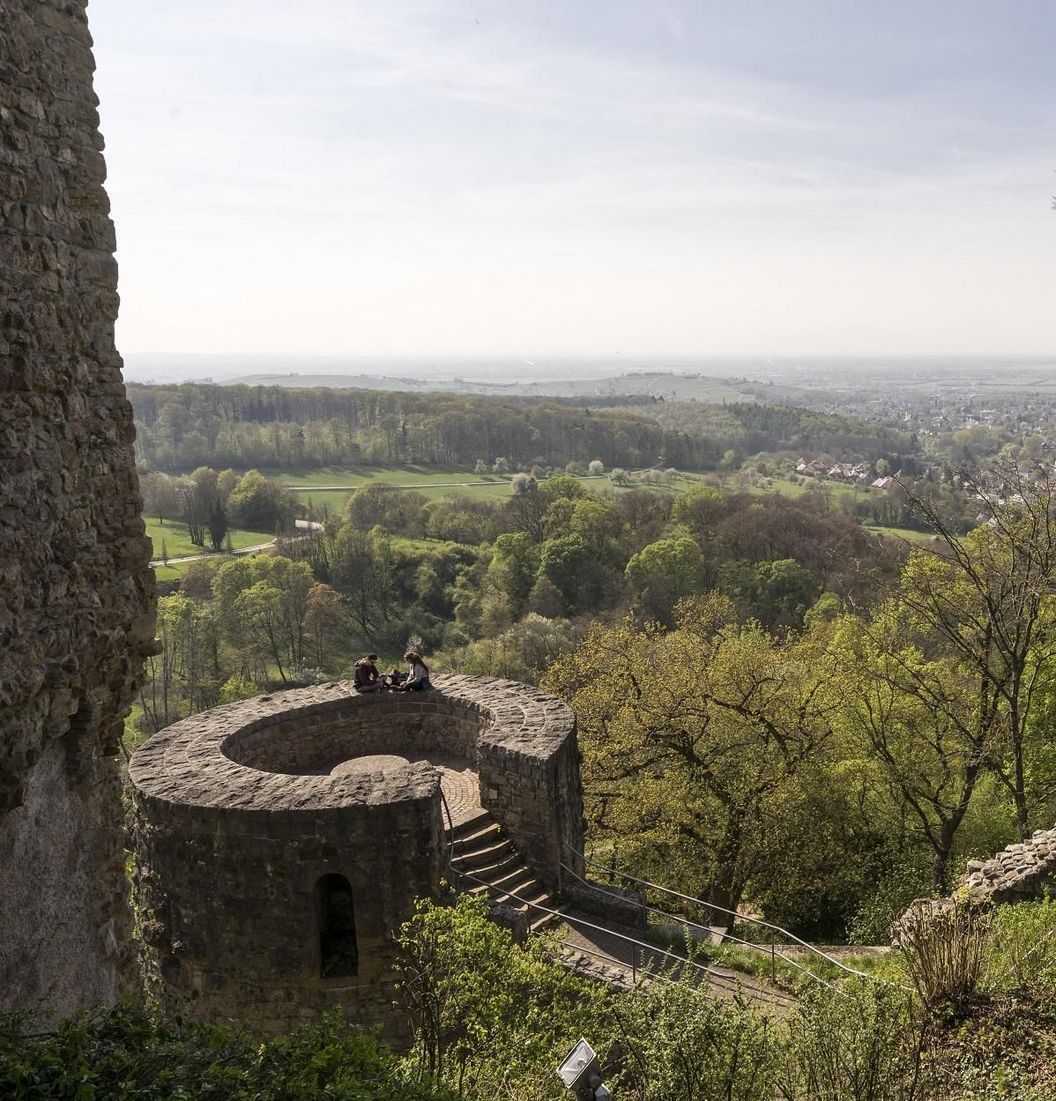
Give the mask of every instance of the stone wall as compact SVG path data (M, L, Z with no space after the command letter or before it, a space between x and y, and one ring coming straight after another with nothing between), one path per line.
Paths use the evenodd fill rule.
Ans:
M969 861L963 888L973 901L1001 903L1043 898L1046 893L1056 890L1056 829L1036 831L1028 841L1012 844L987 861Z
M437 676L434 692L358 695L349 681L264 696L214 709L166 728L135 753L129 768L136 822L136 881L148 981L161 996L211 1018L239 1018L264 1031L283 1031L334 1004L364 1024L381 1024L390 1039L400 1042L399 1018L393 1015L393 932L412 914L415 898L437 894L447 855L438 772L426 761L409 762L399 754L457 756L479 765L482 794L491 793L493 813L525 856L551 884L557 875L556 860L566 842L581 851L583 827L574 716L564 704L524 685L491 678ZM329 978L321 973L318 884L336 874L350 884L359 959L356 975Z
M103 187L105 173L92 80L93 62L83 3L76 0L0 0L0 1011L16 1007L64 1012L115 997L129 961L117 755L121 727L142 662L153 640L152 578L134 468L132 414L124 392L113 330L118 304L113 230Z

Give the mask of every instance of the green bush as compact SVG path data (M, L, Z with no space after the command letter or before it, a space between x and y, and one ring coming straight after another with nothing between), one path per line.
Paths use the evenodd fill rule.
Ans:
M831 988L815 986L803 993L798 1009L788 1023L788 1040L779 1082L779 1096L787 1101L911 1101L920 1097L919 1080L922 1034L915 1025L912 1006L906 992L865 980L852 980Z
M74 1016L47 1033L29 1033L23 1015L0 1018L0 1097L8 1101L317 1101L324 1097L331 1101L444 1101L452 1096L441 1088L407 1082L396 1059L368 1037L348 1027L332 1013L290 1035L262 1042L241 1030L157 1015L123 1004L94 1017Z
M776 1061L780 1047L773 1022L750 1008L731 1001L718 1001L710 993L691 986L661 980L640 986L606 1004L607 1034L598 1049L607 1052L611 1069L607 1082L617 1096L642 1101L666 1101L671 1098L723 1099L727 1101L773 1101Z
M550 942L532 937L522 948L514 944L509 933L490 921L484 899L461 895L456 905L442 906L420 899L414 916L398 933L401 999L413 1030L415 1045L407 1063L421 1076L450 1083L462 1097L489 1099L496 1097L562 1098L564 1090L554 1072L559 1060L580 1036L593 1034L598 1008L605 999L604 988L579 979L553 960Z
M985 949L985 987L992 991L1020 991L1035 994L1052 993L1056 988L1056 900L1050 898L1042 901L1000 907L995 911L992 932Z

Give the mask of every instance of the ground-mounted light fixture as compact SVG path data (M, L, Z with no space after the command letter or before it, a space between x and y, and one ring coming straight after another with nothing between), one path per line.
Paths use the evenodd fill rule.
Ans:
M603 1084L600 1073L600 1063L594 1050L585 1039L580 1039L557 1067L556 1073L567 1089L571 1091L579 1101L610 1101L611 1093Z

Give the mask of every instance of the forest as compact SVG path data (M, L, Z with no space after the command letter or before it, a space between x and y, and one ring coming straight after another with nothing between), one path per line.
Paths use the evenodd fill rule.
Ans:
M128 385L135 416L138 454L152 469L183 473L199 466L307 468L356 464L429 464L473 466L477 460L503 456L516 469L585 463L598 457L610 468L673 467L684 470L713 470L731 450L740 456L773 451L823 453L845 460L883 460L894 470L917 473L917 450L913 436L848 418L790 407L740 403L725 405L655 402L646 396L628 400L599 399L596 404L368 390L189 384L166 386Z
M740 493L702 484L682 493L592 491L570 474L527 481L503 499L424 495L383 484L365 484L314 530L289 530L295 504L278 484L260 474L199 469L186 481L216 509L265 530L282 530L272 553L191 561L158 603L163 652L151 659L137 714L136 740L188 714L259 692L347 675L356 656L371 649L394 661L408 645L423 647L435 669L490 674L541 684L571 701L579 718L592 843L612 865L731 911L746 906L808 938L876 943L913 896L948 892L964 858L988 854L1056 814L1056 767L1045 736L1055 689L1056 635L1050 600L1038 586L1056 567L1048 537L1052 482L1037 472L1016 472L1022 504L1010 515L1001 494L977 486L976 502L991 518L966 536L951 521L942 499L902 491L937 541L927 548L877 536L822 498ZM147 510L167 511L167 474L148 479Z

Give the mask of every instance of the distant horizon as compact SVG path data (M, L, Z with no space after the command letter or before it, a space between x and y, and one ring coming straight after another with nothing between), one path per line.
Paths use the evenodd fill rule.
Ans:
M440 381L464 376L467 382L492 380L506 386L512 378L522 383L553 382L556 376L589 380L644 373L696 374L711 377L741 376L762 381L772 377L792 376L806 369L839 367L851 372L877 366L895 372L921 366L942 373L960 368L997 373L1056 369L1056 355L1014 354L881 355L865 353L850 355L625 356L541 355L532 358L505 353L432 356L381 354L189 353L126 353L124 375L128 381L167 383L201 381L232 382L321 376L334 379L381 378L395 381L418 378Z

